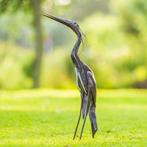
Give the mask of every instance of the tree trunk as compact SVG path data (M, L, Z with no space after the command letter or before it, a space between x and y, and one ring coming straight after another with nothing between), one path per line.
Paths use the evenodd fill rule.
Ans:
M35 34L35 54L33 74L33 88L38 88L40 85L40 81L41 65L42 61L43 47L42 33L41 20L41 11L40 0L30 0L32 8L33 16L34 19L33 22Z

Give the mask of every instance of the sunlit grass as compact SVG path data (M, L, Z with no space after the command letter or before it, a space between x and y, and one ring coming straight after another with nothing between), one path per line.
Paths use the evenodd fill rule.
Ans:
M18 146L18 147L22 146L26 147L30 146L65 147L81 147L112 146L116 146L121 147L128 146L145 147L147 143L147 91L143 90L98 90L97 105L97 118L99 126L99 131L96 135L94 140L91 136L90 124L88 119L84 132L83 137L80 142L78 138L73 142L72 137L76 123L79 111L80 102L79 93L76 91L52 90L26 90L22 91L1 91L0 94L0 146L9 146L13 147Z

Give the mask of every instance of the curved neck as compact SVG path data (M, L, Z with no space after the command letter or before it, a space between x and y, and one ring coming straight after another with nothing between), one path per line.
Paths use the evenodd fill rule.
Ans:
M72 51L74 54L78 54L78 50L80 46L81 42L81 38L78 38L72 50Z
M75 44L72 50L71 55L72 60L73 64L77 67L80 67L80 63L82 62L79 57L78 54L78 50L80 46L82 39L81 37L78 37L78 39Z

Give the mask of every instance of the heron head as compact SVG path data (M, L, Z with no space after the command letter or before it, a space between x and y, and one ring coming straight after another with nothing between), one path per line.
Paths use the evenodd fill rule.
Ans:
M64 19L60 18L47 14L44 13L43 15L58 22L63 24L67 26L73 30L79 38L80 37L81 37L80 27L79 26L75 21L71 20Z
M76 23L78 22L72 21L70 23L70 27L79 37L81 35L80 28L78 24Z

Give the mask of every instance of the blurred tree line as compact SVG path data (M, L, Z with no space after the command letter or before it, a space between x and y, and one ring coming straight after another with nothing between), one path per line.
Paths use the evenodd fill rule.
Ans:
M15 89L25 88L38 87L40 84L40 87L61 88L75 88L75 82L74 84L75 76L73 66L71 62L70 53L76 38L70 30L63 26L46 18L40 16L41 9L55 15L70 19L75 19L80 25L86 37L84 37L84 43L79 51L79 54L83 60L91 66L95 73L98 87L103 88L147 88L147 39L146 35L147 31L147 4L145 0L130 0L126 1L120 0L116 1L112 0L86 0L83 2L79 0L44 0L40 1L34 0L26 1L28 0L0 0L0 11L1 15L0 24L0 63L1 67L0 74L0 88Z

